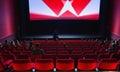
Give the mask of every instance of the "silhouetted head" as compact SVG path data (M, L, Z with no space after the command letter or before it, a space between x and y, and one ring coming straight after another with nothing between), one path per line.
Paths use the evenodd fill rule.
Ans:
M8 43L8 40L3 41L6 43Z
M39 46L40 48L40 44L39 44L34 45L38 48Z

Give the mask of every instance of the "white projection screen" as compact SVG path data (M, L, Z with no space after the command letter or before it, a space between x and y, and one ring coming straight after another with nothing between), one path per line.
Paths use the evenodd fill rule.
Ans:
M29 0L29 10L30 20L99 20L100 10L100 0Z

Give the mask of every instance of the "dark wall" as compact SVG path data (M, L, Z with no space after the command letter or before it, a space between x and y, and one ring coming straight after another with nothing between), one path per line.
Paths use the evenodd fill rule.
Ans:
M61 20L57 21L31 21L29 25L26 26L28 26L27 29L28 30L27 33L30 34L39 34L37 35L44 34L53 34L56 30L58 33L59 34L95 34L99 33L99 26L98 21L76 21L78 20L74 21L76 20L68 21L64 20Z
M14 0L0 0L0 39L2 39L11 35L15 33L15 21L16 23L15 19L15 17L14 13L15 15L14 4Z

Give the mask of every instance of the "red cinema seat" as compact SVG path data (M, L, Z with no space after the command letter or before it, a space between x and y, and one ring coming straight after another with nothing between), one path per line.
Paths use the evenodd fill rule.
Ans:
M110 55L106 54L99 54L97 62L98 61L102 60L100 59L110 58Z
M56 51L47 51L44 53L49 54L56 54Z
M30 61L31 60L25 59L17 59L13 61L12 66L15 72L16 71L31 71L32 69L32 65Z
M57 59L69 59L70 58L69 54L59 54L58 56L57 54Z
M98 55L96 54L86 54L85 57L87 59L96 59L97 61Z
M14 56L12 55L3 55L1 56L3 59L3 61L12 60L14 60Z
M56 54L46 54L42 57L45 59L56 59Z
M117 69L118 64L118 60L114 59L102 59L99 64L99 68L98 66L99 70L100 70L103 71L101 70L113 71Z
M4 60L0 55L0 72L3 72L10 71L10 67L12 62L14 61L12 60L8 60L4 61Z
M74 70L74 60L72 59L57 59L56 62L56 69L59 70L65 71Z
M111 58L116 58L114 59L120 60L120 53L115 53L111 55Z
M16 54L15 59L29 59L29 56L27 55L17 55Z
M35 69L38 71L50 71L54 69L54 66L53 59L38 59L40 60L36 60L35 63Z
M85 71L92 71L96 69L97 63L95 59L79 59L78 62L78 67L77 65L78 70Z

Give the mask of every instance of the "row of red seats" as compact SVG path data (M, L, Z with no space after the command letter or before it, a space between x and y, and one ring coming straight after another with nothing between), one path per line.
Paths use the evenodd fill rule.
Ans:
M71 51L73 52L69 51L61 51L57 50L59 51L55 50L57 51L45 51L45 54L51 54L55 55L53 54L57 55L55 54L59 55L64 54L65 55L69 54L72 55L76 54L84 56L90 54L91 55L95 55L99 56L101 54L105 54L110 56L117 53L120 53L119 51L115 51L101 52L97 52L85 51L86 52L80 51ZM1 53L0 51L0 55L17 55L24 54L27 55L25 54L30 55L32 54L32 51L17 51L13 52L7 51L2 51Z
M107 54L98 54L100 55L92 54L83 54L85 55L81 54L56 54L58 55L54 54L46 54L43 56L41 57L46 58L54 58L52 59L61 58L67 58L80 59L86 58L87 60L87 58L90 59L88 58L95 59L98 61L103 58L113 58L120 59L120 54L119 53L115 53L111 55ZM34 55L30 52L26 53L19 53L21 54L17 53L13 55L14 54L4 54L0 55L0 57L1 57L6 60L7 59L11 58L10 59L12 58L13 59L19 58L23 58L24 60L24 55L26 57L30 57L30 58L34 56L36 55ZM37 55L40 56L42 55Z
M118 52L114 53L111 53L111 55L106 53L104 54L105 53L96 54L92 53L80 54L82 53L76 54L58 54L60 53L56 54L46 54L41 58L54 58L52 59L63 58L68 59L69 58L76 59L74 60L86 58L87 59L96 59L96 61L100 61L100 59L105 58L113 58L120 59L120 53L116 53ZM17 59L22 58L24 59L24 57L31 58L35 56L36 55L33 55L31 51L27 51L25 52L21 52L7 53L0 54L0 58L1 56L4 60L11 59L16 59L19 58ZM42 55L37 55L40 56Z
M43 58L39 57L38 58L35 56L31 55L32 52L27 49L26 50L26 45L22 45L22 47L12 48L14 47L7 48L3 48L3 51L1 48L0 53L2 54L0 54L3 60L4 61L0 63L2 63L6 64L7 61L7 64L13 60L11 67L13 67L14 70L32 70L30 69L35 68L37 70L53 70L53 68L56 68L58 70L74 70L77 66L78 70L95 70L95 68L99 68L101 70L103 69L100 67L104 67L107 68L107 65L110 65L108 68L108 70L112 70L114 69L110 68L111 65L108 63L104 63L103 66L101 66L103 62L101 61L105 60L102 58L108 58L108 56L109 56L110 63L113 62L114 62L114 59L112 59L111 60L111 55L106 56L108 54L102 55L104 56L99 56L96 54L97 55L87 56L83 55L83 54L74 54L70 53L73 55L66 54L68 55L63 54L65 55L61 55L57 54L59 55L54 54L52 55L46 54ZM106 50L104 49L108 46L98 47L100 45L96 43L98 42L87 42L89 41L82 42L76 41L78 42L74 41L72 42L66 41L66 45L67 43L68 48L72 48L72 50L69 49L65 51L71 51L77 53L77 52L81 47L81 51L84 51L84 54L85 54L85 51L89 51L90 49L94 49L99 52L101 53ZM58 43L55 41L51 42L48 42L40 43L41 47L43 47L45 49L45 53L48 49L48 51L54 51L50 48L54 48L55 52L56 51L56 47L58 47L58 49L61 49L60 47L63 47L63 44L64 40L62 43ZM119 58L118 57L120 56L117 56L118 59L116 60L115 61L118 61L115 63L113 63L116 68L116 63L117 65L120 63L118 63ZM5 68L2 65L0 67L2 67L4 68L0 68L3 69ZM113 52L113 56L112 58L115 56ZM95 59L99 59L99 63L97 60ZM48 58L52 58L53 59L48 59ZM41 60L36 60L36 59L40 59ZM51 69L46 69L46 68L50 68ZM13 58L11 58L12 56L13 54ZM71 58L71 59L68 58L72 57ZM78 52L79 53L80 53L80 51ZM50 60L50 65L49 63ZM22 65L23 62L23 67ZM63 50L65 50L64 48ZM61 50L57 50L59 51ZM92 52L94 52L93 50ZM83 57L85 56L85 58ZM25 62L24 60L25 58ZM113 61L110 61L112 60L113 60ZM94 44L96 45L93 45ZM94 48L95 47L97 48ZM76 50L73 50L74 49ZM89 50L86 50L87 49ZM28 59L29 58L31 59ZM91 59L92 58L94 59ZM57 60L54 60L55 59ZM91 61L92 60L94 61ZM47 66L48 65L50 66Z
M55 67L57 71L74 71L75 69L74 60L72 59L57 59L55 63L55 65L53 59L40 59L35 61L34 63L30 62L30 60L24 59L16 59L18 60L14 60L11 65L12 66L14 71L32 71L30 70L35 69L37 71L53 71L53 70ZM99 62L95 62L97 61L93 59L79 59L78 62L77 67L78 71L95 71L96 69L96 68L101 71L107 71L105 70L110 71L117 71L117 66L118 68L119 61L115 59L103 59ZM2 68L1 64L0 66L0 71L4 70L4 68Z
M120 59L120 55L116 53L115 54L113 53L113 55L110 57L109 55L106 54L101 54L98 57L96 55L92 55L93 56L89 55L84 58L83 58L83 56L79 54L74 54L70 56L70 55L66 55L67 54L59 55L56 57L56 55L48 54L43 57L43 59L52 58L54 62L54 59L62 59L63 57L64 59L69 59L71 57L74 60L74 65L76 66L78 63L77 63L78 59L93 59L97 61L101 61L102 59L104 59L104 58L109 58L110 60L111 58L116 58L118 60ZM17 59L26 59L31 56L31 58L30 58L31 60L29 61L34 62L34 58L36 60L36 59L42 59L42 57L37 57L33 55L32 56L30 55L31 52L27 52L27 51L25 53L24 52L22 52L23 54L22 55L21 54L19 55L19 53L17 54L16 55L15 57L14 60L17 60ZM3 54L3 56L2 56L4 60L6 61L10 59L12 59L12 56L9 55L5 55ZM26 54L25 54L26 53ZM96 59L97 59L97 60ZM98 63L97 63L98 64ZM106 65L107 65L107 64Z

